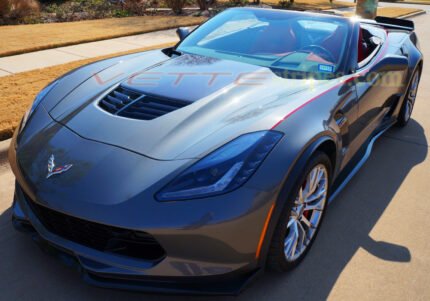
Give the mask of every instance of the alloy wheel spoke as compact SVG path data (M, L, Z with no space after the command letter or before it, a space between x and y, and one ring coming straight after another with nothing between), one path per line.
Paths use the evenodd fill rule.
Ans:
M326 195L324 192L321 197L314 200L310 202L306 202L305 206L303 210L305 211L316 210L322 210L325 204Z
M307 180L306 187L308 188L306 191L306 197L307 197L312 194L315 190L318 183L318 171L315 167L310 173Z
M411 100L407 100L405 114L404 113L405 117L405 120L408 120L410 117L412 113L413 105L412 101Z
M301 223L299 222L297 223L298 227L298 241L297 248L299 252L303 250L305 247L306 236L306 232Z
M314 230L315 229L317 228L320 221L322 215L322 211L316 211L318 210L314 211L312 215L309 219L311 224L312 224Z
M322 211L323 207L324 204L321 202L319 202L314 204L308 205L304 208L305 213L307 211Z
M300 221L304 223L309 229L310 227L311 229L312 225L311 223L305 215L302 215L300 219Z
M287 229L290 229L292 226L295 221L296 223L296 219L293 217L291 217L287 225Z
M287 238L284 244L284 250L288 257L294 257L296 250L299 238L298 228L297 224L297 220L293 220L289 229Z
M418 73L416 73L413 79L408 95L408 104L407 102L408 108L408 115L411 115L413 106L415 102L418 86L419 81L419 77Z
M303 187L301 187L298 193L298 197L296 198L295 205L300 205L304 203L305 202L303 194Z
M415 98L417 90L418 89L419 77L418 73L417 72L416 75L415 75L411 89L411 93L409 94L412 94Z
M304 203L308 204L309 203L313 202L317 200L326 194L326 190L325 186L321 185L323 186L319 187L317 191L313 194L305 199Z

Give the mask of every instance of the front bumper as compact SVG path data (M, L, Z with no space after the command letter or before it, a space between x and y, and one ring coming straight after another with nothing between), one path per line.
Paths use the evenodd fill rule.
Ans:
M208 294L235 295L240 293L245 286L261 273L261 269L249 266L240 266L236 269L227 269L224 264L212 264L211 270L225 273L214 275L203 275L209 268L203 268L201 262L172 261L168 258L162 259L169 261L174 269L180 270L183 276L165 276L151 275L151 269L161 262L138 260L105 253L86 247L64 239L48 231L38 219L29 205L25 195L17 184L14 198L12 222L16 230L30 234L33 240L45 251L55 256L67 265L77 269L85 282L100 287L150 292L182 294Z
M87 282L105 287L161 292L183 293L236 294L261 270L268 247L268 238L264 240L261 256L256 256L260 243L266 219L276 197L276 185L269 183L264 187L244 186L237 190L221 196L190 201L172 202L159 202L152 196L171 179L173 171L179 172L184 163L179 161L157 161L120 148L84 139L51 119L42 107L35 112L28 128L21 137L17 148L16 133L12 140L9 155L9 161L17 181L14 203L14 224L17 229L32 233L35 240L68 262L78 266ZM75 218L89 223L131 231L143 232L153 237L165 251L164 257L158 259L138 258L95 248L54 231L40 215L35 205L60 213L65 217ZM61 164L73 163L73 168L65 174L46 179L46 162L51 154L55 154ZM257 182L265 182L258 176Z

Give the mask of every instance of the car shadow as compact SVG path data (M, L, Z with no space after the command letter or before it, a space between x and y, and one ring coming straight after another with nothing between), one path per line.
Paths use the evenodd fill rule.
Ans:
M393 128L376 142L371 156L362 168L346 187L330 205L319 235L305 260L292 272L285 274L270 272L265 273L239 296L235 300L303 299L322 300L327 299L340 275L358 250L362 249L381 260L397 262L409 262L413 256L407 246L397 245L388 241L376 241L369 235L413 167L424 161L427 156L428 148L424 130L416 121L411 120L406 129ZM9 209L0 216L0 290L4 299L31 299L35 296L39 299L92 299L115 300L119 299L136 300L202 300L206 299L233 300L233 297L169 296L118 291L96 288L83 284L73 270L62 265L53 257L46 255L35 246L28 237L13 231L10 221L11 213ZM413 139L407 142L402 134L406 131ZM413 141L424 141L425 145Z

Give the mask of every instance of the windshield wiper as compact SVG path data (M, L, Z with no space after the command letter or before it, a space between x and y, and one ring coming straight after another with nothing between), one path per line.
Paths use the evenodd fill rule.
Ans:
M246 54L234 52L227 51L221 50L215 50L215 52L238 56L241 57L245 57L257 59L266 60L273 60L270 58L261 56Z
M293 54L300 53L309 53L310 55L311 51L303 50L299 50L301 51L294 51L287 54L277 59L271 64L272 66L277 64L277 63L281 61L287 57Z

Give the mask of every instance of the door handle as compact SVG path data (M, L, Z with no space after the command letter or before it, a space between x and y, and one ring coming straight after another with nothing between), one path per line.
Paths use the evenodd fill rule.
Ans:
M344 115L340 114L338 114L340 115L335 118L336 124L340 127L338 128L342 128L345 124L347 122L347 118Z
M340 129L346 123L348 119L347 118L345 115L344 111L344 107L343 107L339 109L338 109L334 116L335 121L336 123L339 127Z
M342 138L343 146L343 147L347 147L349 144L349 137L348 132L349 134L348 125L348 118L343 114L342 110L339 110L335 115L335 121L339 128L340 134Z

